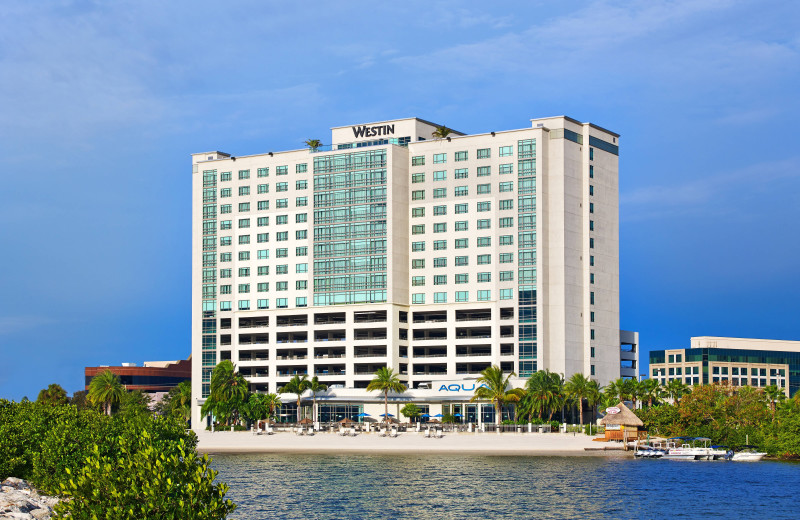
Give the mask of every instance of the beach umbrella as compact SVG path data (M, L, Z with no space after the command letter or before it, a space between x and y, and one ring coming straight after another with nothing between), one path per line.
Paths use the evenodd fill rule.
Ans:
M313 422L311 419L306 417L306 418L303 419L299 421L299 424L305 425L312 424Z
M364 418L370 417L370 414L368 414L363 412L357 415L357 417L361 419ZM361 422L360 420L359 422Z
M459 413L455 413L457 414L454 414L454 417L458 418L460 423L460 421L463 416L463 415Z
M440 413L433 416L433 417L437 418L441 418L444 416Z

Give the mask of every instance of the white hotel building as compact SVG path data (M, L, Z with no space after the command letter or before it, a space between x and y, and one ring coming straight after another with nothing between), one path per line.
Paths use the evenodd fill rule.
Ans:
M489 421L495 412L468 404L475 376L492 363L523 378L545 368L567 376L580 372L603 384L620 376L636 377L638 366L638 337L619 329L618 135L595 125L563 117L533 119L530 128L465 135L454 131L445 139L432 138L435 124L414 118L332 128L331 146L235 157L219 151L193 154L192 377L195 400L193 425L200 426L199 407L207 393L211 371L218 361L229 358L251 383L251 390L275 392L295 374L317 375L331 389L319 398L324 418L381 411L381 396L363 390L379 367L393 367L410 389L392 403L414 402L430 412L458 412L469 419Z

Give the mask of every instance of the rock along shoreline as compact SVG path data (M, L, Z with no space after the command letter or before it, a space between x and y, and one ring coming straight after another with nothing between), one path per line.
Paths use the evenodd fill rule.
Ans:
M10 476L0 484L0 518L6 518L24 520L43 520L50 519L55 506L59 501L58 497L43 495L24 480Z

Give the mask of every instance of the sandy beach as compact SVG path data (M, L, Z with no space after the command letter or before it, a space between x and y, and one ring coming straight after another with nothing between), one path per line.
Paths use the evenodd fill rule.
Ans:
M254 435L250 432L219 432L199 431L198 451L202 453L274 453L278 452L293 453L434 453L510 455L593 456L624 453L619 451L601 451L605 447L612 449L622 446L617 443L593 442L591 436L553 433L538 434L490 433L445 433L442 438L426 438L423 433L411 432L400 433L396 438L381 437L376 433L362 433L354 437L343 437L333 433L318 433L312 436L300 436L287 432L280 432L270 435Z

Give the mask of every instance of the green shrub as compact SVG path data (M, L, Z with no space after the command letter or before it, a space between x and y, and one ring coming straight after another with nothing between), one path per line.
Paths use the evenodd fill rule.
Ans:
M195 519L202 520L223 519L235 509L235 505L223 497L229 488L223 483L213 484L217 473L209 468L208 456L199 458L193 448L181 440L173 444L168 452L164 452L146 430L140 437L118 437L119 451L104 456L95 444L84 465L74 472L67 468L69 480L60 484L61 494L69 498L56 506L55 515L77 519L136 520L145 518L172 519Z

